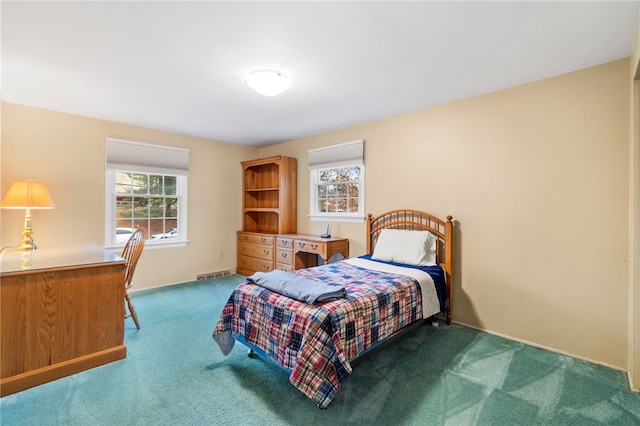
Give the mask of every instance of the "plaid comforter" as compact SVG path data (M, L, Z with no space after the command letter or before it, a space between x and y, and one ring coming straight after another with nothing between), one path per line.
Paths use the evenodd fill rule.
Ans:
M213 334L214 338L225 355L229 353L236 338L262 351L265 355L290 372L290 382L322 408L326 407L340 388L341 384L352 371L349 361L390 335L422 317L421 296L417 283L413 278L370 270L341 262L292 272L307 279L339 284L347 288L347 298L314 305L292 299L253 284L241 284L233 292L225 306Z

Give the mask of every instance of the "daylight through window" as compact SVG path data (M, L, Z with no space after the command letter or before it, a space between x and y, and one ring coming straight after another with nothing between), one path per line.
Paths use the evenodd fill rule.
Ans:
M177 176L125 172L117 171L115 189L116 227L121 233L116 232L117 239L126 234L122 229L128 231L140 226L147 229L150 238L177 238L178 217Z
M188 166L189 150L111 139L106 139L106 155L107 161L105 187L106 198L105 227L105 241L107 246L120 246L126 243L134 230L139 227L143 227L147 230L148 240L151 245L184 245L187 241L187 222L186 218Z
M315 220L340 221L364 221L364 141L355 141L344 144L336 145L309 151L309 162L311 191L310 219Z
M318 182L316 186L317 193L316 195L318 204L317 206L318 212L325 213L355 213L359 212L361 169L360 165L350 167L318 170Z

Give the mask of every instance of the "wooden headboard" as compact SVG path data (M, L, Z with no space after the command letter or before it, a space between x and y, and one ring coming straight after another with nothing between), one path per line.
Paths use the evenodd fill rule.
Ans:
M406 209L402 210L392 210L375 217L369 213L366 220L367 232L367 254L372 254L381 230L387 228L409 230L425 230L434 234L439 239L436 248L436 256L438 263L445 271L447 300L446 305L447 324L451 323L452 317L453 249L453 216L447 216L444 220L425 212Z

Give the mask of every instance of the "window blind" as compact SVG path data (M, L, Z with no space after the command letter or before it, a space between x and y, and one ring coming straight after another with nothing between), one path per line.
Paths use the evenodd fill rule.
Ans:
M309 170L324 168L330 168L358 164L364 164L364 139L355 141L311 150L308 151L308 162Z
M106 149L106 164L108 169L113 169L122 171L155 173L188 176L189 168L189 150L185 149L135 142L107 138L105 143Z

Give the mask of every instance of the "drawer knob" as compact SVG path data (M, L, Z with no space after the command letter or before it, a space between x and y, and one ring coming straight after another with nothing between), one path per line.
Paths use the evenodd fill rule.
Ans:
M281 253L281 255L283 258L287 258L287 255L289 254L285 253Z
M316 244L311 244L312 249L316 250L318 247L318 245Z
M267 249L263 250L263 251L265 255L269 255L270 254L270 250L266 250Z

